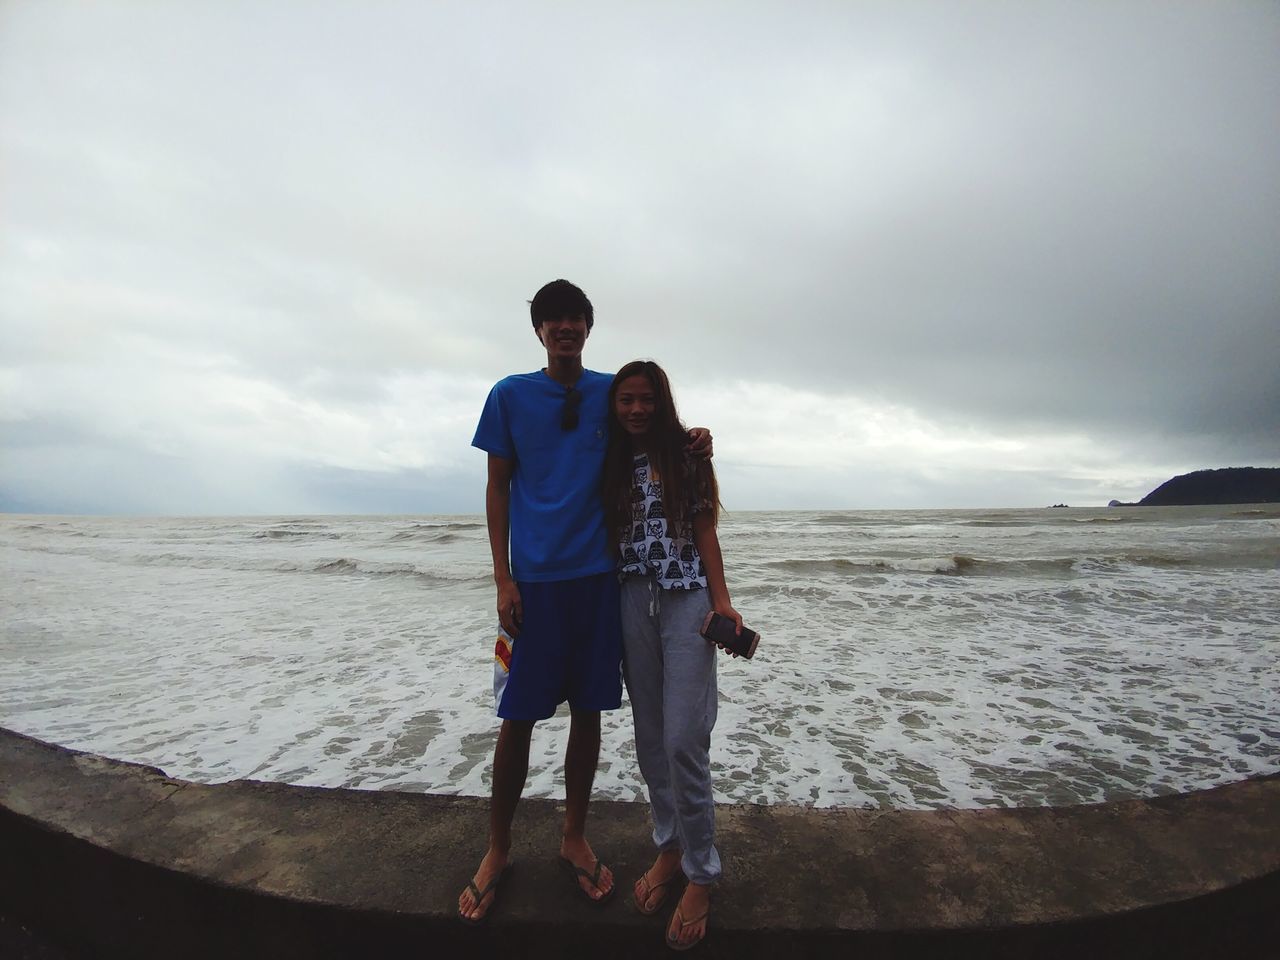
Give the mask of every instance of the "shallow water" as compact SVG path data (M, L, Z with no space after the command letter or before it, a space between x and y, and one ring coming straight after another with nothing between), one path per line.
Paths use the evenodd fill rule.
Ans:
M1080 803L1193 789L1280 769L1280 508L1262 507L735 513L724 518L722 536L735 604L764 637L755 661L720 661L721 712L712 747L716 787L720 800L929 808ZM158 766L175 776L211 782L246 777L304 784L485 794L495 729L490 681L494 624L485 527L479 517L69 518L6 516L0 520L0 725L70 746ZM606 716L597 797L642 799L625 708ZM557 796L567 714L537 727L526 796Z

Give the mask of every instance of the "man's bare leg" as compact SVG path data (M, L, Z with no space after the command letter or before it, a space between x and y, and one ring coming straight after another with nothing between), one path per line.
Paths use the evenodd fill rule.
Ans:
M591 790L598 763L600 743L600 712L573 711L565 759L566 811L560 854L576 866L590 873L595 872L596 858L585 837L585 827ZM590 898L598 900L610 893L614 883L612 872L606 867L601 867L597 886L593 886L588 877L578 876L579 885Z
M472 881L478 890L484 891L508 864L511 841L511 824L527 778L531 734L535 722L504 720L499 732L492 768L489 847ZM491 894L478 904L469 886L459 895L459 914L473 920L484 916L496 898Z

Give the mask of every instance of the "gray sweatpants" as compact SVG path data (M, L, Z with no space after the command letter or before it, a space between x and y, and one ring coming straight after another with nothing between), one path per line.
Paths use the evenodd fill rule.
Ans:
M681 867L690 881L700 884L713 883L721 874L720 858L714 844L714 808L709 769L710 734L717 716L716 647L698 634L711 603L707 591L663 590L652 577L628 577L622 584L621 597L625 679L632 707L637 756L649 792L655 845L662 850L679 847L682 851Z

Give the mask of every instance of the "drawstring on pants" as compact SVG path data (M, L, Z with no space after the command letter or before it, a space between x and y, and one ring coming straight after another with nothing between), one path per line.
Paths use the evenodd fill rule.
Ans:
M619 583L624 585L627 581L642 578L644 581L649 594L648 614L652 619L661 615L661 601L662 589L654 576L644 576L637 574L619 574Z
M661 589L657 584L655 578L651 577L646 578L650 599L648 613L650 617L657 617L660 613L660 603Z

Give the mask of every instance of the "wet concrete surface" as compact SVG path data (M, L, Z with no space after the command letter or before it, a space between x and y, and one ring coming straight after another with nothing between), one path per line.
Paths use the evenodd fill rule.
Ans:
M64 948L52 941L47 934L32 929L22 922L0 912L0 958L7 960L79 960L79 955L68 954Z
M612 802L593 803L588 835L623 887L613 903L596 908L577 896L555 863L563 808L552 801L523 801L517 813L514 869L485 928L465 927L454 917L456 899L483 851L488 803L478 798L298 787L247 781L208 786L169 778L162 771L72 751L0 730L0 909L34 931L56 931L59 948L90 956L327 957L364 956L652 956L665 954L661 940L667 913L642 918L627 901L628 886L652 859L645 806ZM1158 957L1279 956L1280 850L1280 775L1178 796L1078 807L947 811L819 810L730 804L718 809L718 842L726 864L702 956L966 957Z

